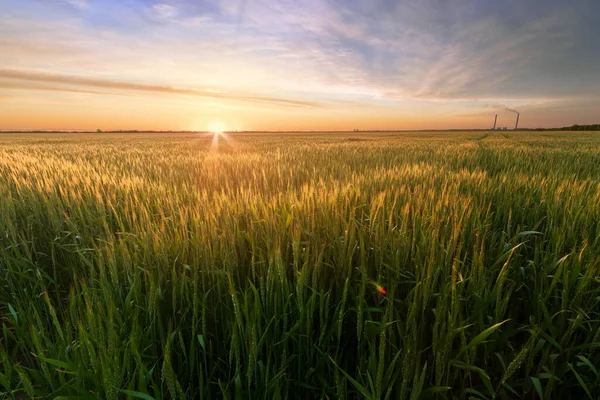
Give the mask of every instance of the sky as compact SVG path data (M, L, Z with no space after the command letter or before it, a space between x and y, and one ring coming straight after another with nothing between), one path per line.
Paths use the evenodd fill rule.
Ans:
M0 129L138 130L307 130L491 128L496 113L499 126L515 127L515 110L520 112L520 126L534 128L600 123L600 0L177 0L0 0Z

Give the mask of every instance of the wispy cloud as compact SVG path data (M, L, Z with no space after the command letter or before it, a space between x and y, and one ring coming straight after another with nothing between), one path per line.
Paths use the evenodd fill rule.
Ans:
M88 0L65 0L65 2L77 8L82 9L88 6Z
M168 20L175 18L180 10L175 6L170 4L162 3L157 3L159 4L154 4L151 8L153 12L155 17L159 19Z

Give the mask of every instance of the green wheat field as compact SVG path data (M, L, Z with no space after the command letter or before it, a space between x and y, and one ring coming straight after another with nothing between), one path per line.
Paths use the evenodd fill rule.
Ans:
M591 132L509 132L487 132L318 134L235 134L213 146L213 137L198 134L0 134L0 398L126 399L597 399L600 392L600 134Z

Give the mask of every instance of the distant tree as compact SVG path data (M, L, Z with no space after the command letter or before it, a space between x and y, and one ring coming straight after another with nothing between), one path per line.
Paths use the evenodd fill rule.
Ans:
M96 132L98 133L102 133L102 130L101 129L97 129Z

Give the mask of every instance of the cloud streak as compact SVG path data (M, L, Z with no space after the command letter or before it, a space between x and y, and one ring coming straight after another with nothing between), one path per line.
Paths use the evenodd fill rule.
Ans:
M260 96L244 94L226 93L221 93L205 90L146 84L126 82L95 78L54 74L41 72L6 69L0 69L0 78L15 80L30 83L46 83L70 85L78 87L88 87L129 91L170 94L187 95L214 99L260 103L290 107L316 108L325 106L319 103L289 99ZM48 88L48 90L67 90L63 88Z

